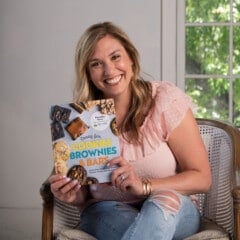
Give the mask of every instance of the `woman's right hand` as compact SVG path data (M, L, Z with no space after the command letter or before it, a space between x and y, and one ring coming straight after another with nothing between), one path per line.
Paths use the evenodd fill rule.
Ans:
M77 180L72 180L69 178L60 174L56 174L58 175L53 175L49 177L49 181L51 186L51 191L55 197L64 202L72 204L76 204L78 203L80 204L81 199L79 199L80 192L81 186L79 185Z

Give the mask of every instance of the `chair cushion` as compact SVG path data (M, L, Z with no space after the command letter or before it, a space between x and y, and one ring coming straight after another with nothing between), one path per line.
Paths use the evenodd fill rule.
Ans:
M184 239L185 240L210 240L208 239L215 240L228 240L230 239L227 232L221 227L214 222L208 219L204 218L202 218L201 222L200 231L197 233L189 237ZM63 228L59 233L56 239L57 240L97 240L97 239L83 231L75 229L67 228Z
M189 237L184 239L185 240L210 240L208 239L215 240L228 240L230 239L228 233L221 227L214 222L208 219L204 218L202 218L201 222L200 231L197 233Z
M65 228L61 230L58 235L57 234L56 240L97 240L97 239L83 231L76 229Z

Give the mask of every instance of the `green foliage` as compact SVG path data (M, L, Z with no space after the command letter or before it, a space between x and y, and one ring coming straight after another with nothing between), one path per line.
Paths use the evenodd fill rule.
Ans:
M206 22L222 22L229 21L229 0L210 0L212 1L206 0L186 0L186 21L189 22L201 22L199 23Z
M218 27L214 26L208 27L202 26L204 27L186 27L186 58L188 62L187 67L187 73L210 74L222 74L226 75L228 74L229 40L229 32L227 27ZM193 62L196 67L192 68Z
M229 75L240 74L240 27L235 26L233 30L233 52L231 53L229 47L229 39L230 30L229 26L217 26L212 24L207 26L203 24L202 26L186 26L186 73L191 74L210 75L212 78L206 78L186 79L186 91L193 99L199 108L197 117L218 118L225 120L229 120L229 101L229 93L233 93L233 120L235 125L240 126L240 79L234 79L232 86L229 80ZM229 0L186 0L186 22L191 23L197 23L230 22L230 7ZM240 20L240 0L235 0L233 4L233 13L235 22ZM232 53L233 64L233 68L229 67L230 54ZM219 79L219 75L224 77Z
M198 107L198 117L207 118L218 118L226 120L228 119L228 99L229 95L228 90L228 84L227 80L223 79L186 79L186 90L187 94L191 96L193 100ZM227 87L225 90L221 87L224 85Z

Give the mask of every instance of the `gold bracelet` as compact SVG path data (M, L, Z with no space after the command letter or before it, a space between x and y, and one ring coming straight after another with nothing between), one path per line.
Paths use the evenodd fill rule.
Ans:
M143 190L143 194L144 196L148 196L151 195L152 191L152 185L150 180L148 179L143 179L142 182Z

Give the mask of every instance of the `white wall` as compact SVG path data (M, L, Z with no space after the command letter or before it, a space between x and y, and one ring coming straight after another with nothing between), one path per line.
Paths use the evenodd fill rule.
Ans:
M159 79L161 75L160 68L160 18L161 1L157 0L123 0L119 1L107 0L11 0L0 0L0 110L1 114L0 121L0 151L1 155L0 178L0 239L40 239L41 219L41 199L39 193L40 186L50 173L52 166L50 132L48 117L48 108L51 104L60 102L71 101L72 97L72 84L74 76L74 52L76 43L83 30L91 24L101 21L113 21L125 29L139 50L141 55L143 70L152 75L155 79Z

